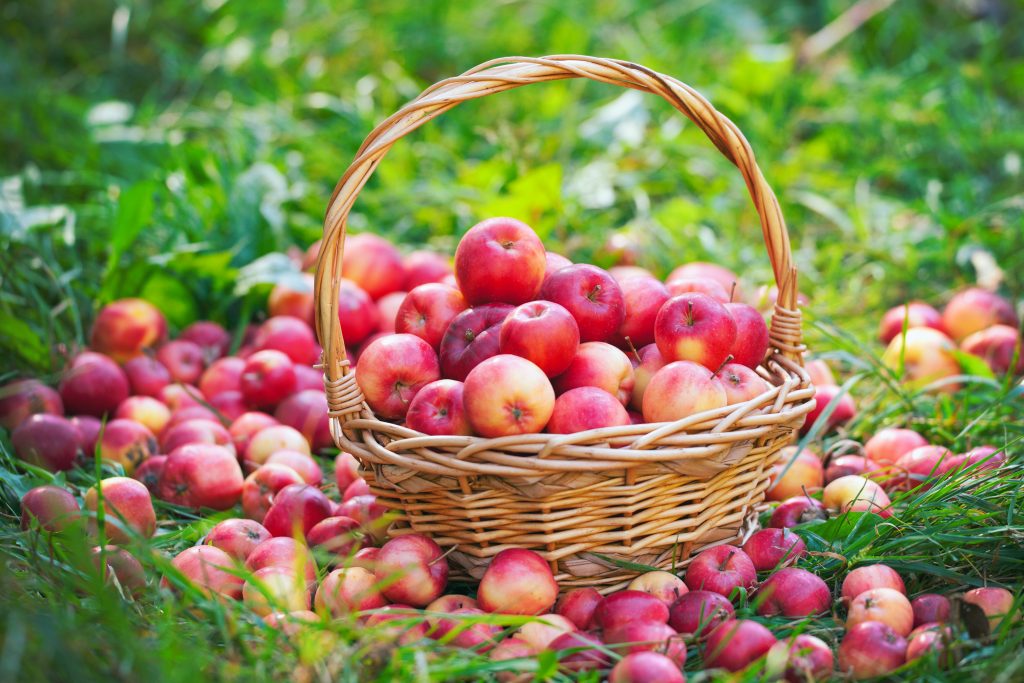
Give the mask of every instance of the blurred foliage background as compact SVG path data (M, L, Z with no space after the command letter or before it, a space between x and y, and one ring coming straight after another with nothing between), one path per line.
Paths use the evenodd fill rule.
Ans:
M915 296L939 303L953 289L997 265L1010 295L1021 296L1024 232L1021 157L1024 152L1024 12L1013 0L901 0L880 13L829 50L802 61L800 47L853 4L836 0L715 2L709 0L453 3L440 0L352 2L318 0L2 1L0 10L0 341L7 367L56 370L68 346L82 343L97 303L136 294L154 300L178 327L199 316L242 323L260 309L270 285L293 267L276 253L316 240L330 190L371 128L429 84L497 56L583 53L629 59L678 77L702 92L745 131L788 219L811 317L832 320L857 335L871 335L881 308ZM524 218L558 249L607 265L606 238L620 232L639 246L641 263L662 272L687 259L713 259L737 270L753 286L771 276L743 180L691 124L660 100L599 84L574 81L537 85L464 105L396 145L357 203L350 227L377 232L407 244L452 249L458 234L483 217L504 214Z

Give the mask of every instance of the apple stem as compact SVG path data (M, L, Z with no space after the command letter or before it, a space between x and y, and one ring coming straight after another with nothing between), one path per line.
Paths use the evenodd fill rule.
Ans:
M447 550L443 552L440 556L436 558L427 565L432 566L438 562L444 560L452 553L457 549L458 545L456 544Z
M729 354L723 361L717 369L712 373L712 377L717 377L727 364L731 363L734 358L733 354Z
M733 281L730 292L729 303L733 303L735 299L735 294L737 287L737 282Z
M694 324L693 313L693 303L692 299L687 301L687 322L688 326L692 326Z
M627 344L629 349L636 359L639 363L643 362L637 350L629 336L625 336L624 339Z

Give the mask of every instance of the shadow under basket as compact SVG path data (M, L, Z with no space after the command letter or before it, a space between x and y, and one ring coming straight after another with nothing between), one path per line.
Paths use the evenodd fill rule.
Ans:
M496 60L434 85L381 124L369 135L334 191L327 212L315 283L317 332L324 349L325 380L334 442L363 462L367 480L393 520L387 531L392 536L410 533L428 534L447 551L452 579L479 579L492 557L505 548L520 547L537 551L549 562L561 589L592 585L605 592L617 589L648 568L679 569L703 547L741 540L753 530L777 454L791 440L813 406L814 390L802 365L803 348L796 282L787 230L777 202L741 132L693 89L674 79L629 62L575 55L534 58L516 57ZM538 82L569 78L586 78L658 94L698 125L743 175L761 222L762 232L779 291L770 326L769 352L757 372L769 383L769 390L750 401L696 414L676 422L604 428L572 434L530 434L496 438L427 435L376 418L364 400L348 363L337 313L346 220L358 194L388 149L406 134L463 101Z

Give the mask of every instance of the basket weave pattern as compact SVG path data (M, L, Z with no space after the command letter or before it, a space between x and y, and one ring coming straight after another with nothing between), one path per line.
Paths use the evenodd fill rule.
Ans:
M324 348L324 369L333 436L338 446L360 458L374 493L396 516L388 533L427 533L450 552L453 577L479 577L492 556L506 547L526 547L541 553L550 563L562 588L593 584L607 591L620 587L638 572L630 563L666 568L683 566L694 552L708 545L739 539L752 528L754 511L762 501L772 463L813 406L813 389L802 365L801 323L789 239L778 203L741 132L692 88L674 79L629 62L574 55L537 58L514 57L487 62L459 76L435 84L373 130L338 183L328 206L315 284L317 333ZM770 327L770 352L758 371L772 388L748 402L694 415L674 423L613 427L566 435L532 434L491 439L457 436L428 436L376 418L366 404L348 364L338 316L338 298L346 220L358 194L390 147L411 131L461 102L540 81L585 78L658 94L694 122L743 175L761 222L763 235L779 292Z

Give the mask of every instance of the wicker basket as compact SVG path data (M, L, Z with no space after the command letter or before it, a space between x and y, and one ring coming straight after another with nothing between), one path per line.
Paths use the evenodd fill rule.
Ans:
M574 55L535 58L512 57L487 62L459 76L435 84L372 131L335 188L326 213L324 235L316 275L316 329L324 349L325 380L334 440L362 462L374 493L396 516L388 534L426 533L451 552L452 578L480 577L490 558L507 547L533 548L549 561L562 589L586 584L615 590L636 575L640 565L669 568L682 566L700 548L742 538L756 523L755 507L762 502L770 465L812 408L813 389L802 365L801 322L796 302L797 288L787 231L776 199L740 130L693 89L675 79L630 62ZM759 215L779 294L770 327L770 352L759 370L772 389L750 402L694 415L674 423L606 428L568 435L534 434L492 439L458 436L429 436L374 418L349 369L337 311L346 221L356 197L387 151L402 137L461 102L533 83L570 78L585 78L658 94L699 126L720 151L741 171Z

